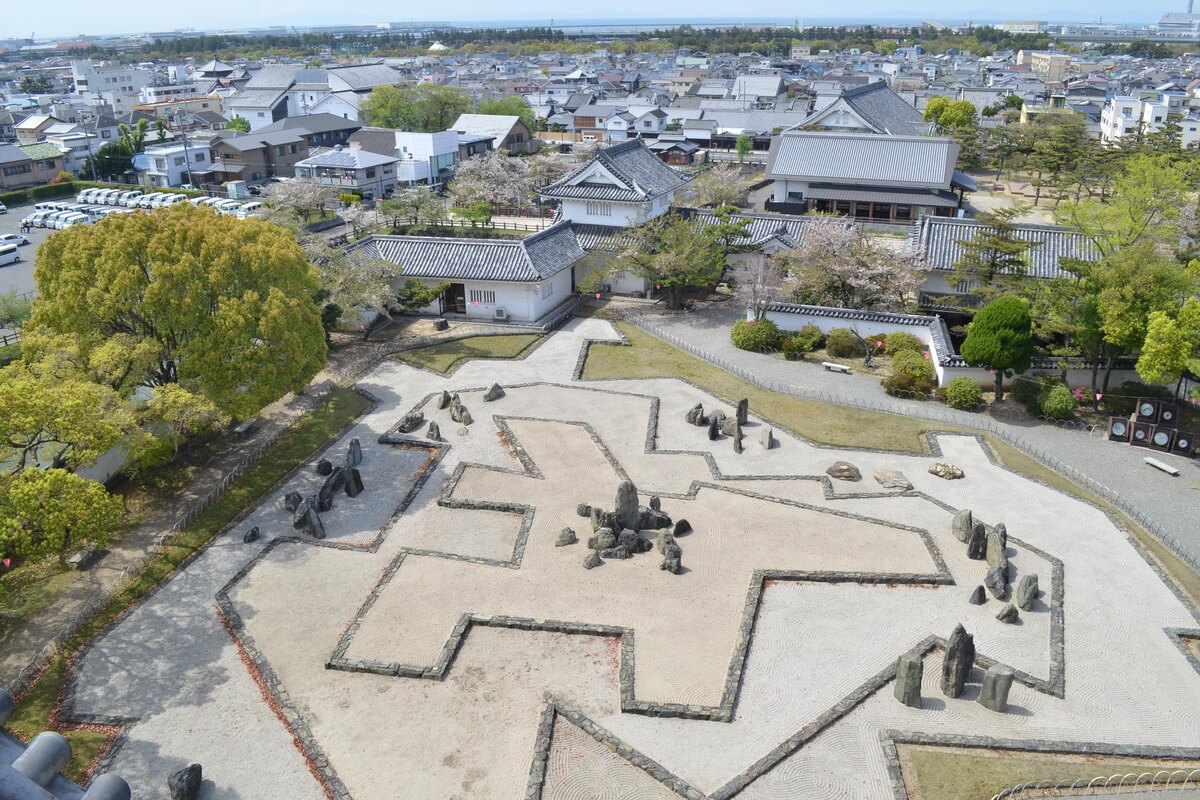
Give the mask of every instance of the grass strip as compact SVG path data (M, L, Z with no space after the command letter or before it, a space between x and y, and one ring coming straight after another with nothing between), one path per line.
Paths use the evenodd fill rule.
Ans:
M494 336L480 336L451 341L401 352L396 355L397 359L444 375L449 374L466 361L480 359L521 359L543 336L539 334L507 334Z

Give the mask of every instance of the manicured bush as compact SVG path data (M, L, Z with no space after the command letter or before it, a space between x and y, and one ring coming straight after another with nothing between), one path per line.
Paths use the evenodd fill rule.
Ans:
M776 324L768 319L761 319L754 322L739 319L733 326L731 332L731 338L734 345L740 349L758 352L774 349L779 344L780 332Z
M804 326L794 333L791 337L802 352L811 352L820 348L825 342L825 335L821 329L814 324L811 323Z
M961 410L976 410L982 401L982 389L977 382L966 376L960 376L951 380L945 388L944 400L950 407Z
M849 328L837 328L830 331L826 338L826 350L830 356L842 358L859 357L865 356L865 350L864 346L857 336Z
M1039 411L1031 411L1031 413L1041 413L1038 404L1038 399L1045 385L1045 377L1034 374L1028 374L1011 382L1009 389L1009 394L1014 400L1023 404L1029 409L1031 404Z
M932 392L936 383L936 373L931 362L919 354L908 351L901 351L892 361L892 374L883 380L883 387L888 394L904 396L919 395L927 395Z
M910 351L918 353L923 352L925 348L923 343L919 338L912 334L902 331L898 331L887 335L885 342L885 351L887 355L894 356L903 351Z
M71 182L63 182L65 183L48 184L40 186L32 187L26 190L28 196L31 201L37 201L62 197L75 194L75 184Z
M1055 384L1045 388L1039 398L1039 403L1043 416L1058 420L1069 418L1077 406L1077 401L1074 395L1068 387L1062 384Z
M0 202L7 206L17 206L25 204L29 202L29 197L26 191L22 190L17 190L0 194Z

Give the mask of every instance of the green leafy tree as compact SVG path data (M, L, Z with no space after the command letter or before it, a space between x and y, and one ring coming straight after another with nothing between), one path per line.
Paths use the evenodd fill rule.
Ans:
M413 131L434 132L446 130L463 113L467 112L472 106L471 96L462 88L426 83L413 85L377 86L362 103L362 114L368 125Z
M152 213L117 216L95 226L68 230L47 240L38 251L35 272L39 293L29 325L72 338L85 361L117 334L127 339L126 352L143 354L128 361L130 384L151 387L179 382L202 395L225 413L243 419L288 391L301 390L324 364L326 349L318 308L313 301L318 289L317 274L287 229L265 222L211 214L185 203Z
M103 547L109 535L120 523L122 502L120 498L107 493L101 484L83 478L66 469L30 469L0 477L0 555L6 557L21 556L35 561L55 554L61 562L74 550L90 543Z
M967 337L961 348L961 354L970 366L992 369L995 377L994 388L996 402L1003 400L1003 382L1005 373L1010 371L1021 373L1029 369L1034 350L1032 335L1032 323L1028 308L1019 298L1009 296L994 300L977 313L970 324Z
M481 199L471 202L463 208L459 209L457 213L462 217L468 220L473 228L480 225L486 226L491 222L492 214L491 204L486 200Z
M39 73L35 75L27 75L22 77L18 84L18 92L25 94L48 94L54 92L55 86L53 79L48 75L44 73Z
M490 115L517 116L533 131L537 125L537 119L532 109L523 98L515 95L511 95L482 102L478 105L478 113Z
M414 278L408 278L396 294L396 304L407 313L414 313L431 304L450 287L450 283L444 282L433 286L429 286Z
M956 283L968 283L979 288L973 288L973 292L988 301L1004 290L996 285L1006 278L1023 276L1029 267L1028 255L1030 250L1039 244L1018 238L1013 220L1022 212L1020 208L1002 208L979 213L976 220L985 224L970 237L956 240L962 253L954 266L954 274L952 280Z
M1187 330L1186 322L1182 324L1163 311L1154 311L1148 316L1147 328L1136 370L1143 380L1149 383L1161 383L1178 380L1188 369L1196 344L1196 332ZM1195 309L1197 301L1189 300Z
M747 134L743 133L738 136L735 141L735 150L738 156L739 162L743 161L748 154L752 151L753 145L753 139Z
M942 96L936 96L928 100L924 113L924 119L947 131L971 127L976 124L976 110L973 104L968 101L962 100L952 101Z
M141 410L143 424L153 430L166 432L159 435L171 444L174 451L178 452L180 445L195 436L206 434L217 430L228 424L229 418L209 400L201 395L191 392L177 384L166 384L155 388Z
M395 192L393 197L383 201L380 207L383 214L391 219L392 227L399 227L403 222L412 225L436 225L445 221L446 213L445 204L428 186L415 186Z
M235 116L226 123L226 129L247 133L251 131L251 126L249 120L240 116Z
M685 291L715 284L723 272L725 259L720 246L711 232L676 214L666 214L633 229L629 233L624 251L612 263L617 270L626 270L645 278L665 294L669 309L682 309Z

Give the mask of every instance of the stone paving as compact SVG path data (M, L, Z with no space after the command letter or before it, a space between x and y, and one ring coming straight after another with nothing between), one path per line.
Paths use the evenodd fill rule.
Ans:
M606 321L576 318L523 361L471 361L448 378L392 361L379 366L359 384L379 403L324 454L339 462L352 436L362 442L364 494L336 499L321 543L293 530L282 504L285 491L309 491L320 481L309 463L83 654L64 710L69 717L125 723L125 736L111 763L141 798L166 798L165 775L192 760L205 766L206 798L275 798L882 798L905 797L894 749L901 742L1200 758L1200 667L1180 642L1197 629L1197 617L1104 512L1003 469L973 436L935 435L938 457L820 448L775 429L778 446L764 451L755 436L767 424L751 415L743 454L683 419L696 402L732 413L731 402L669 379L578 383L572 379L582 346L619 337ZM585 544L553 545L563 526L590 536L591 524L575 513L578 502L612 508L615 486L626 476L695 530L681 539L684 574L660 571L657 551L583 570ZM1001 602L966 603L987 569L949 531L958 507L1007 526L1013 577L1037 573L1044 595L1012 626L995 620ZM964 696L951 700L937 689L944 639L960 621L975 637L979 660ZM923 703L910 709L891 696L896 657L906 652L924 657ZM976 704L983 666L1002 662L1017 672L1007 714ZM397 421L418 407L442 428L443 445L393 433ZM442 390L458 391L476 422L462 430L435 401ZM849 460L864 473L861 485L822 481L825 468ZM903 471L913 490L885 491L870 476L881 468ZM967 477L948 482L926 472L937 458L962 466ZM497 381L505 397L485 404L481 395ZM244 545L241 533L258 524L264 539Z

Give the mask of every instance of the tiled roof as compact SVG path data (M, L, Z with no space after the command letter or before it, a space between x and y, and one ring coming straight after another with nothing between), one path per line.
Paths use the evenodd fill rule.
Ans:
M772 143L766 171L768 177L832 183L851 183L876 186L949 188L960 147L949 138L789 131L775 138Z
M362 123L332 114L326 113L312 114L286 117L271 124L258 129L260 133L283 130L300 130L311 134L316 133L357 129L362 128Z
M573 223L561 222L545 230L519 240L512 240L403 236L374 236L352 245L348 250L352 257L360 259L380 259L401 265L405 276L434 279L516 282L536 282L544 280L570 267L585 254L576 238Z
M328 67L328 71L342 80L353 90L360 91L367 90L380 85L389 85L397 83L400 77L399 73L391 67L381 63L374 64L362 64L339 67Z
M662 162L640 139L634 139L619 144L597 150L590 160L562 179L542 189L541 194L547 197L584 199L623 202L644 202L679 188L691 180ZM597 162L619 181L620 185L592 183L573 183L577 178L593 168Z
M296 167L330 167L360 169L394 163L400 160L393 156L383 155L365 150L348 148L334 148L319 153L297 162Z
M795 216L764 214L734 214L730 221L749 219L745 236L730 243L736 246L760 246L774 239L778 239L791 247L797 247L803 240L807 218ZM624 227L573 223L577 239L584 250L613 249L621 246L628 229ZM681 208L672 207L671 212L692 220L703 226L715 225L721 222L714 212L705 209Z
M28 145L21 145L18 147L32 159L39 159L43 160L48 159L63 158L63 152L53 145L46 143L39 143Z
M922 112L906 102L883 82L876 82L844 91L841 96L860 116L884 133L895 135L921 135L930 131L929 123L925 122Z
M1090 241L1081 233L1062 227L1039 225L1014 225L1013 235L1020 240L1039 243L1026 252L1025 256L1029 264L1026 274L1034 277L1049 278L1061 276L1060 259L1068 257L1091 261L1096 259L1097 255ZM931 269L952 270L963 254L959 240L969 240L985 227L984 223L974 220L937 217L926 217L921 221L915 241L922 251L925 264Z
M501 140L507 137L519 120L519 116L509 115L471 114L467 113L461 115L449 128L461 134L469 134L486 135Z

